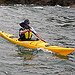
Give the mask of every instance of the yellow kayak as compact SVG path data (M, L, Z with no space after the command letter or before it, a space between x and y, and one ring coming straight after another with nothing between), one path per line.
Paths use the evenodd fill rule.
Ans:
M75 48L67 48L56 46L50 46L49 43L44 42L40 40L32 41L33 40L29 41L19 41L18 38L15 38L15 35L11 34L1 31L0 32L0 36L15 44L25 47L33 49L42 48L42 49L54 52L54 53L66 56L71 53L75 51Z

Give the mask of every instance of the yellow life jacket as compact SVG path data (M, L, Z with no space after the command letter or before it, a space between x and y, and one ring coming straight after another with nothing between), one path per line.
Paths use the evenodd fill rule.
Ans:
M32 31L28 29L25 33L24 36L25 34L25 39L31 39L32 37Z

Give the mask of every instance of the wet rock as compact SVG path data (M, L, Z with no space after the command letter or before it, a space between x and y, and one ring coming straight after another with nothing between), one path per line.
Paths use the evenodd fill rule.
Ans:
M6 5L11 4L30 4L43 5L52 5L53 6L58 5L65 6L74 5L75 4L75 0L0 0L0 4L8 4Z

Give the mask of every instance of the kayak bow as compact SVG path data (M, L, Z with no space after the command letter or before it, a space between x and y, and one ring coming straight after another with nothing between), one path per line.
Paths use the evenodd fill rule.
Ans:
M0 31L0 36L13 43L21 46L33 49L42 48L48 51L51 51L57 54L63 55L66 56L71 53L75 51L75 48L68 48L56 46L51 46L47 44L50 44L43 41L39 40L34 41L36 40L32 41L33 40L29 41L19 41L18 38L14 38L16 37L12 34L7 33L2 31Z

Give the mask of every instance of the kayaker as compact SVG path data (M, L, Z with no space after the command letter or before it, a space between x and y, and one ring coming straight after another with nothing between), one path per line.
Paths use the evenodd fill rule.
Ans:
M20 28L19 32L19 36L20 36L19 40L31 40L32 36L32 34L34 34L38 37L37 38L45 42L43 38L42 40L42 38L34 29L34 28L29 25L30 23L30 22L27 18L25 21L19 24L22 28Z

